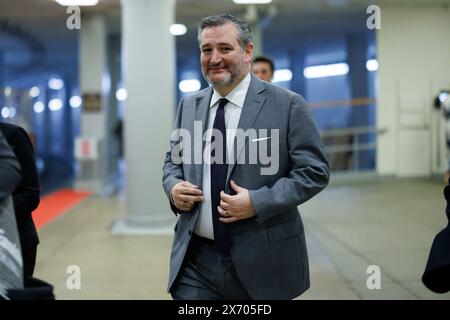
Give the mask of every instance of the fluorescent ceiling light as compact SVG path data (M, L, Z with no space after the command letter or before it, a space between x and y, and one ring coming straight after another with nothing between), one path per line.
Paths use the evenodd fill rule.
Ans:
M9 114L10 118L11 118L15 117L17 112L16 113L16 108L14 107L10 107L9 110L10 116Z
M239 4L267 4L272 2L272 0L233 0L234 3Z
M49 108L51 111L55 111L59 110L63 107L63 103L61 99L57 98L56 98L49 101Z
M127 99L127 90L125 88L121 88L116 91L116 99L119 101L123 101Z
M278 69L280 70L275 70L273 80L272 78L272 82L276 83L279 82L283 82L290 81L292 78L292 71L289 69Z
M329 77L346 75L349 71L349 67L347 63L338 63L336 64L322 65L307 67L305 68L303 73L304 73L305 78L309 79Z
M73 108L77 108L81 106L82 102L82 100L80 96L72 96L69 101L70 106Z
M10 116L10 112L9 108L5 106L5 107L2 108L1 113L2 117L4 118L8 118Z
M59 90L63 88L64 87L64 83L62 79L55 78L51 78L48 82L48 87L53 90Z
M39 96L40 92L40 90L37 86L33 86L29 91L29 95L34 98L38 96Z
M94 6L98 4L98 0L54 0L58 3L63 6Z
M4 91L4 95L8 97L9 96L10 96L12 92L12 88L10 86L6 86L8 87L5 87Z
M185 93L190 92L195 92L201 89L201 84L199 80L195 79L190 79L188 80L183 80L179 82L179 86L178 86L181 92Z
M185 25L181 24L172 24L170 27L170 33L175 36L184 35L187 31L187 29Z
M366 62L366 67L368 71L374 71L378 70L379 65L377 60L375 59L371 59Z
M35 103L34 102L33 109L35 113L40 113L44 111L45 107L44 103L40 101L39 101Z

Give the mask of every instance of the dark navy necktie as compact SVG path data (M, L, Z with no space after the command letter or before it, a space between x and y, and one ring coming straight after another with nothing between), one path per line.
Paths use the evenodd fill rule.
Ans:
M220 214L217 208L220 204L220 192L225 190L227 171L228 167L226 159L227 149L226 137L225 114L224 106L228 103L227 99L223 98L219 100L219 105L214 120L213 129L219 130L222 135L222 146L215 146L221 148L222 147L220 151L215 149L211 150L211 157L215 158L214 162L210 164L211 182L211 191L212 213L215 245L222 254L227 255L229 254L231 246L231 238L228 224L223 223L219 220Z

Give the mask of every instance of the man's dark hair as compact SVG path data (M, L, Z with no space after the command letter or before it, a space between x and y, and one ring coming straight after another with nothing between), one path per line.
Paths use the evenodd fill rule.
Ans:
M274 72L275 66L274 68L274 64L272 60L266 56L258 56L253 59L253 63L261 62L269 64L271 71Z
M222 14L220 15L208 16L201 21L198 27L198 41L200 45L201 41L200 35L202 31L206 28L211 27L215 27L224 25L228 23L232 23L235 27L238 33L238 41L243 50L246 46L246 45L252 42L251 30L248 24L243 20L234 16L227 14Z

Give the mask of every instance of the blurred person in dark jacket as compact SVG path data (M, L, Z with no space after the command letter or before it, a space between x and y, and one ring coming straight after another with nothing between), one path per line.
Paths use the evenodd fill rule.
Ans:
M20 239L23 260L24 274L32 276L34 271L39 240L35 225L32 219L32 212L38 207L40 200L40 190L37 170L35 160L33 147L26 131L20 127L15 125L4 123L0 123L0 130L13 150L20 164L22 171L22 179L12 194L16 218Z
M445 211L447 216L448 221L447 226L436 235L433 241L429 254L426 266L425 271L422 277L422 282L427 288L436 293L445 293L450 291L450 185L447 185L444 189L444 196L446 200L446 207Z

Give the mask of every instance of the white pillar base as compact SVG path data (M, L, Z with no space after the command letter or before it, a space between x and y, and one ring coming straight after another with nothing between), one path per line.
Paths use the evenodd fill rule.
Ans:
M110 228L110 233L114 235L172 235L174 231L174 227L177 219L164 220L156 221L141 221L133 220L127 217L121 218L114 221Z

